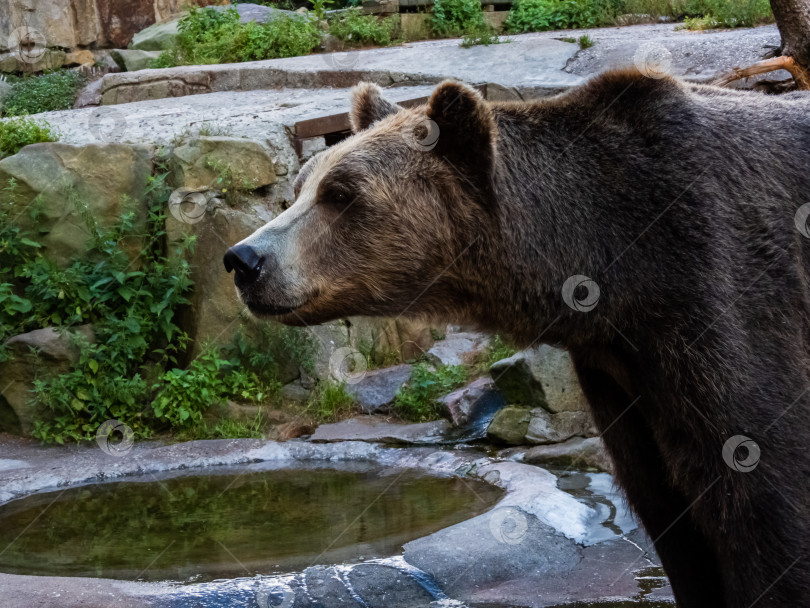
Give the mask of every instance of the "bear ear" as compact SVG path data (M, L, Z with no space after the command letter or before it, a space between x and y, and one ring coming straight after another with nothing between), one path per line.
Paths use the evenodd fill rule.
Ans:
M495 157L495 143L497 128L490 107L477 90L456 81L444 81L432 94L427 107L427 117L437 124L438 130L438 138L434 150L447 161L468 181L476 185L482 193L491 191Z
M385 100L382 96L382 90L377 84L362 82L352 88L351 98L350 124L352 132L356 133L365 129L385 117L396 113L402 108Z

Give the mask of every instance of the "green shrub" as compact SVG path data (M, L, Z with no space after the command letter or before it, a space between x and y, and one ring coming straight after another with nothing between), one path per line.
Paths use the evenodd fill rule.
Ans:
M4 120L0 120L0 158L15 154L28 145L36 143L57 141L58 137L47 122L22 117Z
M685 27L689 29L707 29L719 27L749 27L774 20L768 0L624 0L624 13L639 14L646 14L653 17L666 16L676 19L685 19Z
M33 399L53 411L53 422L36 422L34 434L42 440L62 442L92 437L99 425L107 419L116 418L130 425L140 437L149 434L148 411L151 377L155 369L175 362L175 355L185 347L188 338L179 331L174 319L177 307L186 303L185 295L191 284L185 262L170 262L158 244L163 236L163 213L169 192L162 176L149 179L146 203L150 209L148 234L142 234L135 224L135 213L130 211L123 214L118 224L108 229L101 229L75 198L75 193L66 192L66 198L78 206L93 237L85 255L63 268L41 255L35 234L27 234L10 222L1 221L19 213L13 182L0 195L0 281L20 299L30 303L16 311L0 310L0 344L8 336L47 326L66 327L92 323L96 339L92 345L78 335L73 339L79 351L79 361L69 370L55 377L42 377L35 381ZM134 237L156 244L141 252L139 269L134 269L122 245ZM36 218L37 204L27 210Z
M38 76L34 76L22 78L13 83L10 90L4 99L3 112L4 116L16 116L32 114L49 111L69 109L73 106L79 91L84 82L84 78L76 71L62 70Z
M359 9L351 9L339 16L329 19L329 33L353 46L373 45L384 46L391 45L399 27L398 16L379 19L373 15L362 15Z
M326 382L320 382L314 390L307 405L307 410L316 420L329 422L337 420L348 415L354 411L356 407L356 403L353 397L347 393L344 384L337 384Z
M505 30L512 32L521 32L586 28L610 24L620 10L622 5L612 0L517 0L512 7L505 23Z
M439 366L433 370L427 363L422 362L414 365L408 383L398 391L394 404L394 411L404 419L415 421L424 421L436 419L440 416L435 404L438 398L461 386L466 382L468 374L467 369L463 366Z
M482 7L479 0L436 0L432 12L431 27L438 36L460 36L470 32L479 31L486 27L484 21Z
M188 15L182 18L178 24L179 34L175 45L171 50L164 51L151 67L170 67L178 65L212 64L250 61L297 56L309 53L321 43L321 34L315 22L303 16L281 16L263 24L255 22L240 23L238 12L233 7L222 12L206 6L206 8L192 8Z

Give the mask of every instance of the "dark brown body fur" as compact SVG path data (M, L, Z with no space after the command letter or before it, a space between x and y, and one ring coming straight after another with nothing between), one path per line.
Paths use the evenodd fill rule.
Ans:
M616 467L617 479L656 545L681 607L810 607L810 513L807 508L810 473L810 242L793 224L797 208L810 201L810 96L779 99L652 79L627 71L607 74L556 98L529 104L486 104L468 89L452 83L440 86L426 109L394 111L368 90L359 92L353 117L362 134L332 159L328 173L354 166L360 207L323 220L330 233L308 249L316 296L280 320L301 325L352 314L419 314L478 324L483 329L508 334L522 346L551 343L568 349ZM428 152L415 152L393 136L421 112L442 128L438 146ZM722 445L734 435L750 436L761 448L761 461L750 473L735 471L722 460ZM560 289L571 275L587 275L599 285L601 294L595 309L581 313L564 304ZM271 271L263 272L258 287L241 286L242 297L259 313L268 293L284 292L283 281ZM360 270L326 264L319 256L353 259ZM338 236L344 223L365 235L362 242ZM325 184L314 195L319 201L330 196Z

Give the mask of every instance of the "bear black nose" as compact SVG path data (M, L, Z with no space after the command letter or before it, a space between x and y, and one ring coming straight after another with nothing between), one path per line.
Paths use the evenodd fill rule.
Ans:
M249 245L240 244L230 248L225 255L223 261L227 272L234 270L236 274L236 281L242 285L247 285L253 283L258 277L261 271L263 260Z

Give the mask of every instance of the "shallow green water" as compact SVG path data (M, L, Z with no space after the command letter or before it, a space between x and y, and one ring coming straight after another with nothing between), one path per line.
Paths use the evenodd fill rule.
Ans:
M382 476L377 472L352 472L318 469L310 470L281 470L222 475L186 476L157 480L97 484L28 497L0 507L0 572L43 575L111 577L119 579L197 581L294 571L316 564L335 564L362 558L385 557L398 553L402 544L484 512L496 502L502 492L488 484L463 480L420 476L410 473Z

